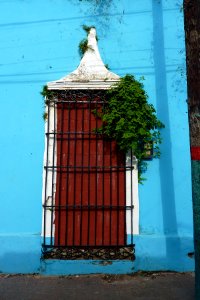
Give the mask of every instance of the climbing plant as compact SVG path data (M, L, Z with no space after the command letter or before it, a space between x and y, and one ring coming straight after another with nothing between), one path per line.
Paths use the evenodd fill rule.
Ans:
M48 114L45 109L47 104L48 106L50 102L50 100L52 100L57 94L56 95L55 91L49 90L47 85L44 85L41 92L39 93L43 96L44 100L44 111L42 116L44 121L46 121L48 118Z
M84 54L90 47L88 45L88 38L84 38L84 39L81 40L79 44L79 53L82 58ZM96 27L92 25L93 26L82 25L83 30L86 32L87 36L88 37L88 35L91 29ZM98 41L99 39L97 35L96 36L96 40Z
M89 39L85 38L81 40L79 44L79 53L81 57L85 54L84 53L88 50L89 47L88 44L88 40ZM86 32L87 36L88 36L89 33L91 28L96 28L93 26L82 25L83 30Z
M81 57L85 54L84 53L88 50L88 41L85 37L84 39L80 41L79 46L79 53Z
M164 127L163 123L157 118L154 106L147 101L148 97L144 89L142 82L138 81L131 75L127 75L120 79L119 83L106 92L106 100L107 104L99 111L94 111L97 117L102 118L103 124L100 128L96 128L96 131L103 134L108 137L114 139L117 143L120 149L126 153L131 150L138 160L139 183L143 182L142 174L147 165L147 164L144 160L147 155L147 150L152 143L153 145L153 157L160 157L160 152L159 145L161 142L161 138L160 129Z
M48 101L52 99L53 99L53 98L56 94L54 91L50 90L49 90L47 85L44 85L41 92L39 93L44 97L45 101L45 104L48 104Z

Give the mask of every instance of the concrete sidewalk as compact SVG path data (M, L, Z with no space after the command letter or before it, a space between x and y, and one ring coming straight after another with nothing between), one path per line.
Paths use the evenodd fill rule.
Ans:
M139 273L132 275L101 275L79 276L72 276L44 277L37 275L0 275L0 300L61 300L65 299L69 300L74 299L97 300L118 299L127 300L125 299L138 300L170 300L194 300L194 273L168 273L162 272L160 273Z

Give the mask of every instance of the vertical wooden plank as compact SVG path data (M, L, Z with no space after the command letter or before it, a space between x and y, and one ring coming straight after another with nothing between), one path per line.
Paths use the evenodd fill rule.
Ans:
M62 144L62 154L61 151L61 135L58 135L57 142L57 162L62 155L62 162L65 172L61 172L57 171L57 178L55 204L58 205L59 201L59 194L61 197L60 202L63 207L60 214L56 209L55 218L55 245L59 242L61 246L97 246L116 246L117 244L124 245L125 241L125 201L126 197L125 192L125 155L118 151L116 142L107 140L104 141L92 131L97 127L101 126L101 119L97 120L95 116L91 111L96 107L93 103L90 108L88 103L77 103L77 108L73 103L70 110L70 127L69 124L69 113L67 104L65 105L63 126L65 132L72 131L69 135L64 135L64 140ZM57 131L61 131L61 109L57 109ZM58 233L60 230L60 241L58 241ZM117 169L118 164L122 169ZM95 214L95 204L97 206ZM60 194L59 193L60 186L61 188ZM79 206L82 205L82 210ZM88 133L90 130L90 137Z

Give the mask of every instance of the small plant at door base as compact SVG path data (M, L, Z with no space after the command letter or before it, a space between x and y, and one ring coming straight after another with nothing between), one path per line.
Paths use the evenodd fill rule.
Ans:
M160 152L159 145L161 141L160 129L164 127L163 123L157 118L154 106L147 101L148 97L141 82L136 80L133 75L126 75L125 77L121 78L119 82L106 92L106 104L101 111L94 111L97 117L102 119L103 123L101 127L96 129L96 131L116 141L120 149L126 153L131 149L133 153L137 158L138 164L139 181L141 184L144 179L141 175L148 164L144 160L147 155L147 151L153 142L153 157L160 157Z

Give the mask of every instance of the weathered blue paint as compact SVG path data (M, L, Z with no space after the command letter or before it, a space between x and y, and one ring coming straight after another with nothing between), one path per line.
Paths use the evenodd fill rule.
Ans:
M168 0L137 0L133 1L125 0L102 1L95 7L95 1L55 0L15 0L0 2L0 46L1 50L0 71L0 83L1 105L0 115L1 129L1 182L0 197L1 201L0 218L0 272L21 272L25 273L38 272L45 274L65 274L79 273L80 266L84 264L83 273L98 272L130 272L130 263L115 262L107 266L96 265L91 262L62 262L58 261L40 262L41 248L40 234L41 230L41 206L42 172L44 144L43 101L39 93L42 87L46 82L58 79L76 68L79 62L78 43L85 36L81 28L82 24L95 25L99 36L99 46L104 62L109 64L110 69L122 76L128 73L135 74L137 78L145 76L144 86L149 96L149 101L155 105L159 118L167 125L163 132L162 156L160 160L155 160L149 163L149 168L145 176L148 180L139 188L140 206L140 235L135 237L136 251L136 259L133 270L173 270L184 271L193 270L194 266L193 259L188 257L188 253L193 251L192 206L188 124L186 98L185 54L183 16L181 9L182 1Z
M49 274L54 275L72 275L79 274L77 275L84 274L96 274L100 273L105 274L113 274L111 273L120 274L124 274L122 273L130 274L134 272L134 263L131 261L122 261L118 260L114 261L107 261L106 263L101 261L95 260L97 261L91 260L75 260L77 261L71 260L67 261L61 260L45 260L47 261L42 261L41 266L41 274L45 275Z
M40 271L41 244L41 239L39 234L30 234L32 233L27 234L21 233L12 235L6 234L1 234L0 239L1 248L0 249L0 273L39 273Z
M185 272L190 271L194 269L194 259L191 253L193 241L192 237L184 235L183 236L171 235L144 235L142 234L136 237L135 236L136 252L137 258L134 265L134 271L144 270L149 271L160 270L167 270L181 272Z

